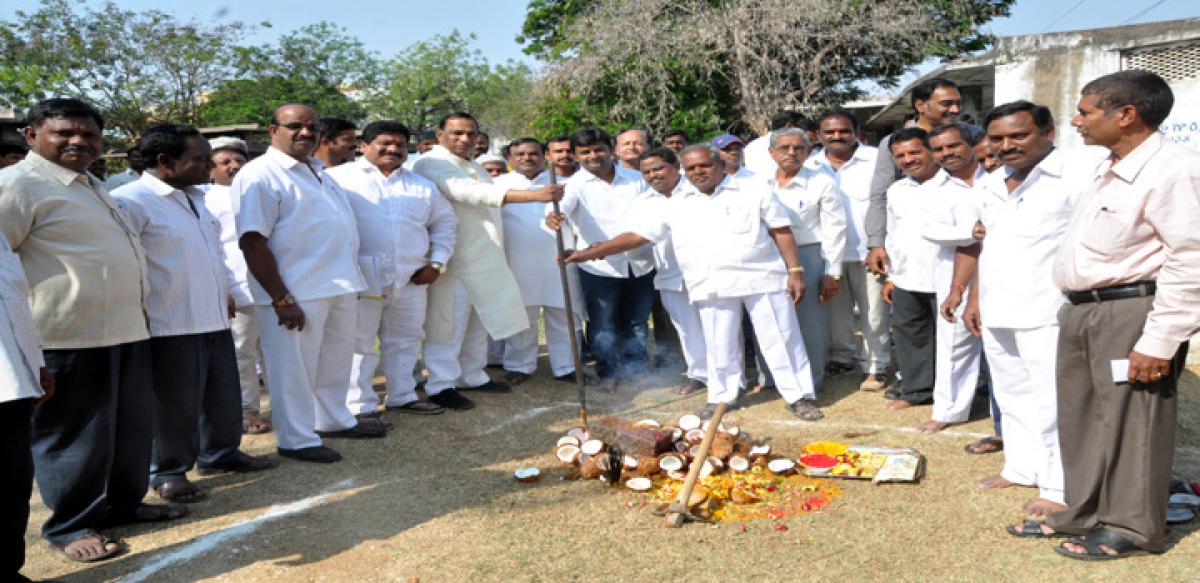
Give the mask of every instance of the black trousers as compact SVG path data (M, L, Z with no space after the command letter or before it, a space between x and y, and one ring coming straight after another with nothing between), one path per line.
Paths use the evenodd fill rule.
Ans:
M32 449L37 481L41 495L51 514L42 529L43 536L54 544L66 544L84 532L130 521L147 491L153 423L149 340L113 346L73 350L48 350L44 352L46 367L55 380L56 393L53 397L35 408L32 421Z
M0 543L0 576L5 578L16 575L22 567L25 559L24 538L30 511L29 501L31 496L34 471L31 450L31 419L34 398L25 398L0 403L0 427L4 434L0 441L0 465L4 470L8 498L0 507L0 528L2 532Z
M205 333L151 338L155 422L152 460L150 468L152 487L182 478L198 461L202 466L232 460L238 453L242 432L240 387L233 339L229 330Z
M900 384L888 393L893 397L914 404L924 404L932 401L935 374L936 350L935 332L938 315L938 306L935 293L915 292L895 288L890 320L893 335L894 353L902 380Z

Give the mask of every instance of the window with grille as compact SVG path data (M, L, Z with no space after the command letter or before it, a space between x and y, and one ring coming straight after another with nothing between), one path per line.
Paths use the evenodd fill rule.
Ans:
M1177 44L1169 46L1125 51L1122 57L1124 70L1141 69L1156 73L1168 81L1184 80L1200 78L1200 42L1190 42L1186 44Z

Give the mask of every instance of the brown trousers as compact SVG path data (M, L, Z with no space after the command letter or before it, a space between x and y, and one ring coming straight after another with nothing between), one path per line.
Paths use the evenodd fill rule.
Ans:
M1165 549L1166 516L1175 443L1177 409L1176 386L1186 352L1186 342L1177 353L1169 376L1154 384L1113 384L1110 361L1126 359L1140 335L1154 298L1148 297L1063 306L1058 315L1060 327L1057 362L1058 426L1064 472L1067 509L1050 515L1046 523L1059 532L1084 535L1096 527L1107 527L1146 550L1159 553Z

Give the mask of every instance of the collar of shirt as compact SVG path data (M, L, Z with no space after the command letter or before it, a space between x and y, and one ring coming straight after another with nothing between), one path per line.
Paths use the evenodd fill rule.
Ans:
M313 174L319 177L324 168L323 164L317 159L313 157L309 157L307 161L301 161L277 149L273 146L269 146L265 154L268 159L288 170L293 170L298 166L306 166L312 170Z
M1126 183L1133 183L1147 163L1162 148L1163 138L1159 132L1154 132L1123 159L1113 164L1111 154L1105 163L1100 165L1097 170L1097 177L1102 176L1109 171Z
M374 164L367 160L364 155L352 162L347 163L352 167L362 172L386 181L401 179L404 175L410 171L402 166L397 167L391 173L386 175Z
M30 150L27 154L25 160L35 169L40 173L49 177L66 186L75 181L80 181L88 185L92 185L88 175L76 172L66 167L53 162L39 155L37 152Z
M188 196L202 196L205 194L200 189L194 186L185 187L185 189L178 189L170 185L148 172L143 172L139 179L145 183L151 192L159 196L169 196L173 194L178 193Z
M682 197L702 196L708 198L714 198L728 190L736 192L740 190L738 182L739 181L728 175L718 185L714 190L712 194L708 195L702 192L690 182L686 182L681 179L680 186L677 187L676 194Z
M1044 174L1056 178L1062 177L1064 162L1062 152L1056 145L1029 173L1019 186L1011 192L1008 191L1006 181L1015 173L1014 169L1006 165L1002 168L1002 172L993 173L996 178L989 181L993 194L999 195L1005 198L1017 196L1031 184L1037 181L1040 176ZM999 189L994 188L998 185Z
M613 186L624 183L637 181L641 179L640 173L622 167L618 165L614 164L614 175L611 184ZM590 172L584 168L580 167L571 179L583 182L597 181L604 182L603 179Z
M944 169L939 169L938 173L931 179L928 182L931 186L936 188L950 183L961 188L970 189L979 179L987 174L983 169L981 165L977 164L972 177L972 183L969 184L945 171Z
M873 171L874 158L869 149L871 147L859 144L855 149L850 158L838 169L834 169L826 154L826 150L822 149L808 158L805 163L805 167L811 167L822 166L834 173L838 172L857 163L862 163L866 162L871 163Z

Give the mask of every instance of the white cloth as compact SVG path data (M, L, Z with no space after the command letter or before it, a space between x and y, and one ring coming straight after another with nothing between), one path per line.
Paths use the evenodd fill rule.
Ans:
M656 272L654 280L654 288L660 291L667 290L680 292L685 289L682 271L678 263L670 237L656 243L652 246ZM647 188L644 199L638 202L634 212L634 216L665 216L669 211L669 198L651 188ZM688 183L682 177L673 192L677 193Z
M540 306L564 309L564 301L560 276L556 260L557 250L556 236L544 227L545 216L553 208L551 203L506 204L502 209L505 254L509 266L519 285L525 307ZM510 190L531 190L549 184L549 173L544 171L532 181L518 172L511 172L495 178L495 183ZM572 297L572 306L577 315L583 313L583 300L576 265L569 265L567 271ZM562 229L565 250L576 248L572 232L568 229ZM536 327L531 319L531 328L536 333Z
M459 325L454 316L458 284L464 286L469 296L470 304L489 334L495 338L504 339L529 327L519 287L504 258L501 211L507 189L493 184L489 175L477 164L459 157L438 144L430 150L413 166L416 172L435 183L444 196L451 202L459 221L456 234L455 255L447 265L447 272L430 286L426 333L430 342L449 342Z
M382 299L371 297L360 297L358 301L357 329L354 355L350 373L347 406L355 414L373 413L378 409L380 401L373 388L372 379L381 360L386 383L387 393L384 403L386 407L399 407L418 399L412 372L420 354L420 345L424 337L424 321L427 305L428 287L405 282L398 286L390 285L384 289ZM374 341L379 338L379 353L374 352Z
M271 146L265 154L249 162L236 175L232 184L239 238L250 232L257 232L266 238L285 286L297 301L323 299L363 291L366 286L356 262L358 239L353 213L345 196L333 180L315 165L311 166L297 160ZM272 299L254 278L250 277L252 295L257 305L269 305Z
M456 324L451 339L446 342L427 340L424 345L424 361L429 374L425 389L430 397L447 389L477 387L491 381L484 369L487 363L487 347L488 333L470 300L469 292L463 284L456 282L453 287L454 293L453 317ZM523 309L523 317L528 318Z
M890 312L889 307L882 299L882 287L881 278L869 272L861 261L846 261L843 266L843 275L838 292L830 302L831 334L829 357L830 362L852 363L859 362L864 373L886 373L891 363L891 353L889 319ZM856 334L855 305L858 309L861 339Z
M139 237L145 252L150 289L145 306L152 337L196 334L224 330L230 328L227 297L232 275L225 266L220 238L220 225L203 204L203 192L190 186L184 191L178 190L147 172L138 180L117 189L112 194L129 218L131 227Z
M899 288L912 292L931 293L935 291L933 272L933 263L939 252L939 246L927 240L922 236L930 216L926 209L928 196L925 190L909 175L889 186L887 193L887 234L885 246L890 262L889 277Z
M835 176L825 168L803 167L787 184L780 185L776 175L771 175L767 181L777 198L787 210L792 222L792 232L797 246L819 243L822 255L825 260L824 274L840 278L842 271L842 260L846 244L846 214Z
M1055 324L1036 328L1017 330L984 326L983 341L993 382L993 396L1002 416L1005 464L1000 476L1014 483L1039 487L1041 498L1060 503L1064 502L1063 470L1057 430L1056 362L1059 326Z
M527 306L527 311L530 322L536 324L540 312L543 319L550 365L553 376L561 376L573 373L575 369L571 346L565 309L545 306ZM535 373L538 350L538 327L532 324L529 329L506 339L503 344L503 365L505 370L529 374ZM576 320L577 341L583 337Z
M1058 308L1065 302L1065 296L1055 285L1052 278L1053 264L1059 245L1065 237L1076 199L1090 184L1098 159L1089 164L1074 154L1055 149L1032 170L1019 187L1010 194L1004 181L1013 171L1004 167L986 175L977 183L981 200L981 219L986 231L978 263L978 279L980 287L980 316L985 325L994 328L1034 328L1056 324Z
M659 289L660 299L677 333L686 365L686 374L689 379L704 381L708 378L707 361L707 350L698 309L691 303L686 291L679 291Z
M743 151L743 166L756 174L763 176L773 176L777 169L777 165L770 153L770 132L748 142Z
M380 295L382 289L393 284L404 285L418 269L432 262L446 264L453 254L457 221L453 208L433 183L418 174L401 168L386 176L364 157L328 170L327 174L342 188L353 211L359 238L358 265L366 282L366 295Z
M263 385L267 384L265 372L265 362L263 358L257 319L257 311L253 304L237 307L235 315L231 322L231 330L234 342L241 393L242 409L256 412L260 411L261 392L259 382L259 370L263 371Z
M659 212L653 215L642 212L634 218L632 231L655 244L671 239L692 302L711 299L738 297L786 290L786 267L768 230L791 225L786 211L764 182L726 177L710 195L703 194L689 183L669 199L669 204L659 205Z
M0 403L27 398L39 398L44 394L41 388L39 369L44 366L41 340L34 323L27 300L28 286L19 258L9 246L6 239L0 236Z
M104 188L110 192L118 188L137 181L141 175L135 172L131 168L109 177L103 183Z
M639 204L649 196L647 186L639 173L617 167L611 183L606 182L588 171L580 168L567 184L560 206L561 212L567 216L575 231L577 247L582 249L594 244L601 243L627 231L626 226ZM582 263L580 269L597 276L621 278L642 276L654 269L654 259L652 250L648 248L640 248L624 253L611 255L602 260Z
M705 338L708 364L708 403L735 402L742 382L744 355L741 323L743 311L748 312L760 351L784 401L791 404L798 400L815 398L812 375L804 344L791 300L785 292L771 292L731 298L715 298L696 302Z
M867 253L867 244L865 232L865 218L869 204L871 182L873 178L878 152L876 148L860 144L856 148L851 158L835 171L832 167L824 149L812 155L806 163L813 166L822 166L835 173L838 183L838 190L845 208L847 217L846 241L843 262L865 261Z
M238 308L253 305L249 282L249 274L244 255L240 249L235 217L235 209L231 187L212 184L200 187L205 193L203 200L204 205L220 224L220 241L224 252L223 257L226 267L232 275L228 291Z
M347 379L353 351L356 321L356 299L352 293L327 298L298 301L297 305L305 312L304 330L290 330L278 324L278 318L272 306L256 305L267 375L271 383L270 398L272 420L279 448L296 449L320 446L322 442L314 430L337 431L355 426L357 421L346 406Z

